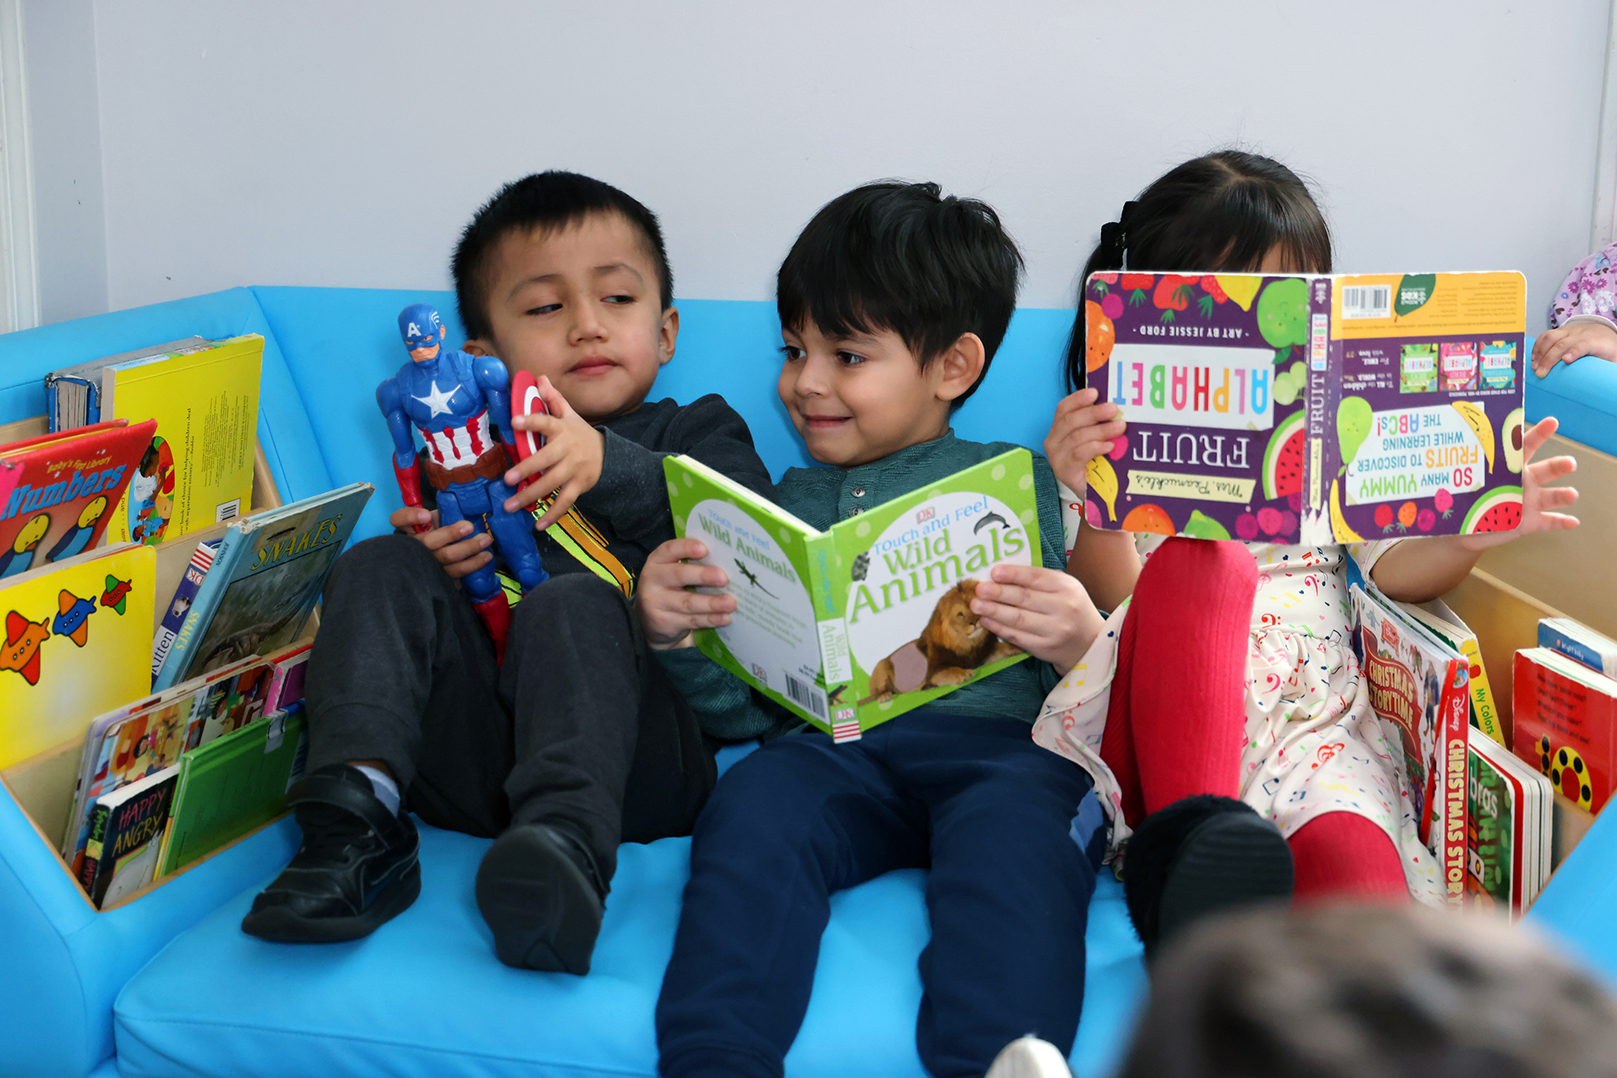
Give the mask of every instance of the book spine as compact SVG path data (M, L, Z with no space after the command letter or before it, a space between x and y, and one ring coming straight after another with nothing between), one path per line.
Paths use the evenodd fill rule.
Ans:
M1339 463L1333 423L1341 389L1342 344L1332 339L1332 298L1334 282L1330 277L1317 277L1310 282L1307 375L1305 395L1307 442L1303 470L1303 509L1300 541L1305 544L1334 542L1330 521L1328 501Z
M153 679L153 691L163 690L182 680L194 645L200 638L224 594L241 553L251 547L250 534L232 526L221 540L213 562L203 579L193 603L172 643L160 669Z
M1457 641L1459 650L1470 667L1470 691L1472 711L1476 718L1478 728L1488 737L1502 746L1508 748L1489 680L1480 652L1478 641L1474 635L1468 635Z
M813 599L819 642L822 680L826 694L827 714L813 724L830 733L836 743L859 739L862 735L853 681L854 665L845 619L842 614L840 598L848 593L847 573L837 571L837 541L834 534L826 533L809 539L807 545L811 595Z
M1467 667L1461 660L1450 661L1439 711L1442 734L1439 740L1443 785L1440 794L1442 832L1437 837L1443 852L1441 861L1447 904L1456 907L1463 905L1465 889L1467 830L1467 718L1470 708Z
M1555 650L1582 664L1609 676L1617 676L1617 651L1598 649L1590 643L1571 635L1557 627L1546 625L1546 619L1540 621L1538 627L1538 645Z
M106 807L98 804L91 810L89 836L79 871L79 881L87 896L94 898L96 880L103 855L107 824L110 813Z
M171 647L183 626L186 615L194 604L198 592L214 559L218 545L217 541L199 543L185 571L154 638L153 649L152 676L156 678Z

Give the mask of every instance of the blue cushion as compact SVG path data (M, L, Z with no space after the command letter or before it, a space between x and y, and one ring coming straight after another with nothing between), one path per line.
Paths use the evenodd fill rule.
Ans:
M176 939L129 982L116 1003L117 1051L124 1078L390 1074L432 1076L451 1074L581 1076L656 1074L652 1012L671 945L688 861L688 839L624 846L591 974L584 978L511 970L494 959L490 934L476 910L472 882L487 841L422 826L423 890L411 909L367 939L350 944L299 946L270 944L244 935L238 925L252 897L243 893ZM823 944L813 1002L787 1064L790 1075L887 1078L923 1075L912 1039L920 992L916 961L928 935L920 872L903 870L836 896ZM1081 1074L1102 1074L1113 1064L1144 985L1138 945L1123 909L1120 888L1107 874L1090 911L1087 1008L1074 1058Z
M1617 364L1585 358L1570 364L1557 364L1542 380L1529 371L1526 376L1526 412L1529 422L1536 422L1546 416L1555 416L1560 424L1559 432L1563 437L1617 456Z
M1617 812L1608 811L1597 817L1589 831L1561 864L1527 915L1527 919L1569 943L1582 959L1602 973L1609 982L1617 983L1617 896Z

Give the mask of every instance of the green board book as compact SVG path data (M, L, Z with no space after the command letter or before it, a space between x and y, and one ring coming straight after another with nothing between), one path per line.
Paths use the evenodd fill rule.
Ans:
M160 859L159 876L168 875L285 813L287 788L301 776L307 752L306 722L300 704L252 723L187 753L181 760L179 781Z
M686 456L664 460L676 533L703 541L709 550L702 562L724 569L737 606L730 625L696 632L695 646L770 698L841 741L1028 657L981 626L969 608L973 590L995 564L1041 565L1036 496L1030 452L1015 449L820 531L739 484Z

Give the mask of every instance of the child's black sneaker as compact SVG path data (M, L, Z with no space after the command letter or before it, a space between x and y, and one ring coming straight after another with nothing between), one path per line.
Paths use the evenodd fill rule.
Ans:
M476 879L476 899L483 917L493 932L497 957L508 966L552 972L587 973L602 920L606 889L594 860L584 845L561 827L540 823L515 824L497 839L483 857Z
M1240 800L1212 795L1199 795L1178 800L1144 819L1128 841L1122 872L1127 909L1149 959L1189 923L1218 912L1259 903L1290 900L1294 884L1294 868L1290 849L1277 827Z
M371 781L364 773L343 763L313 771L292 788L287 799L304 833L301 847L285 870L257 897L241 925L246 933L277 942L338 942L362 938L410 906L420 891L419 836L410 818L390 811L377 797Z

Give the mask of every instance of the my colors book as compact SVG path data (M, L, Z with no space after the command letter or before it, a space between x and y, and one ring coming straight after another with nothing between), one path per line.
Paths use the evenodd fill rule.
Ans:
M1519 272L1351 275L1158 274L1093 273L1085 283L1087 381L1120 408L1130 427L1109 454L1090 463L1085 519L1094 527L1208 538L1311 544L1358 541L1405 534L1466 534L1514 528L1521 514L1525 282Z
M737 607L730 625L696 633L696 647L766 695L841 741L1027 657L980 626L969 608L973 589L995 564L1040 565L1040 543L1031 454L1015 449L821 531L688 456L664 458L677 535L700 538L710 550L703 562L725 569Z

